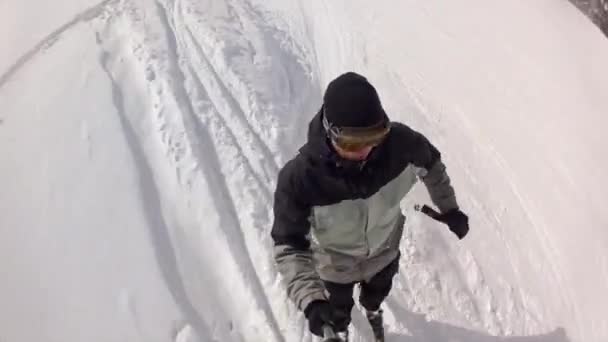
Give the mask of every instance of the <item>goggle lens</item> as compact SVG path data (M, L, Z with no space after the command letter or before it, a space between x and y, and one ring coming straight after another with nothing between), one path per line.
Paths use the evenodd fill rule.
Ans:
M340 148L347 151L359 151L367 147L380 145L379 144L383 141L390 131L390 122L386 121L370 127L337 127L330 124L327 121L324 116L323 121L325 128L328 133L331 140Z

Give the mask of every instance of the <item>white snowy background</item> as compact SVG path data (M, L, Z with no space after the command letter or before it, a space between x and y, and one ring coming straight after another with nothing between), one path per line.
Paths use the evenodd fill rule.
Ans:
M463 210L471 216L471 233L460 242L443 226L411 210L414 204L429 202L422 185L402 205L409 218L402 244L402 265L385 308L389 342L608 342L608 183L607 127L608 43L599 30L569 2L556 0L464 1L230 0L58 0L54 1L6 0L0 4L0 342L58 341L218 341L313 341L302 315L289 302L273 264L271 252L272 195L278 171L304 140L308 122L317 109L326 83L344 71L364 73L377 88L389 115L426 134L441 149ZM354 342L368 341L371 333L359 309L354 309Z

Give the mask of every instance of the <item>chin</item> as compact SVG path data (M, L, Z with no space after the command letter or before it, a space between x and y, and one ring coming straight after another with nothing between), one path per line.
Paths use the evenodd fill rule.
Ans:
M368 156L367 155L365 156L354 156L346 158L349 159L353 161L364 161L366 160Z

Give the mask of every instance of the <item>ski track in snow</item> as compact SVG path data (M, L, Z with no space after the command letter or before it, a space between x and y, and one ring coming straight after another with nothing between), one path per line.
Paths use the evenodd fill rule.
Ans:
M118 0L105 0L100 3L85 10L76 15L73 19L68 22L49 34L45 37L31 49L19 58L13 65L9 67L7 71L0 75L0 89L22 68L33 58L38 54L53 46L56 41L67 31L74 26L80 23L89 21L99 16L105 9L109 5L116 2Z
M233 111L241 111L236 101L217 75L212 65L202 51L201 47L197 45L189 28L184 28L187 35L186 38L198 53L202 63L201 68L209 70L213 80L207 79L207 82L214 81L216 87L219 88L220 95L216 95L212 97L207 94L204 96L209 98L213 107L213 111L216 115L208 120L213 121L217 121L217 125L225 129L229 135L229 139L233 141L231 145L235 147L249 173L254 179L264 198L268 203L272 198L272 193L268 186L271 181L271 173L266 172L262 175L255 171L255 167L252 164L250 154L246 152L245 148L250 149L250 145L246 143L241 143L242 138L241 134L254 136L253 146L262 146L267 149L260 139L252 130L246 121L242 123L243 117L224 117L220 109L220 105L215 103L213 99L220 99L224 97L234 104L231 106ZM199 72L190 65L188 68L189 72L193 77L200 92L205 92L211 87L205 87L201 76L199 76ZM235 129L230 126L237 125L242 126ZM276 169L276 165L272 168ZM248 128L243 129L243 126Z
M257 300L265 300L260 283L254 271L253 262L247 259L247 253L242 253L245 248L242 232L228 186L224 181L224 176L221 172L221 162L214 148L214 142L204 122L199 120L185 87L186 77L182 72L178 63L178 46L168 21L164 7L158 2L157 7L159 16L164 23L167 36L169 59L172 77L171 86L172 95L176 97L192 150L197 163L202 169L212 188L212 195L223 203L220 207L228 208L227 214L220 210L221 226L230 237L241 237L230 244L233 257L241 266L243 280L258 294L251 296ZM173 252L167 226L160 215L160 195L152 178L150 168L145 160L142 150L124 112L119 87L112 78L114 86L113 92L116 105L121 115L121 121L125 127L125 133L140 169L139 173L142 180L142 189L147 194L143 196L144 206L149 207L147 200L151 198L153 208L146 210L148 214L153 216L149 221L159 264L168 286L176 301L199 335L210 337L212 329L208 328L189 299L179 274L176 257ZM262 304L269 316L268 320L274 328L277 342L282 340L268 303ZM107 66L108 52L102 54L102 63L110 76ZM150 80L155 78L153 69L148 69ZM161 222L161 227L154 226L156 222ZM231 140L226 146L235 145ZM170 151L177 152L169 146ZM167 143L172 144L170 137ZM167 136L163 135L163 141Z
M233 169L230 164L236 162L245 168L245 184L254 194L261 194L265 202L260 210L263 217L269 217L272 209L272 186L278 170L272 153L245 113L245 107L230 90L230 86L223 81L205 49L209 49L197 40L190 24L185 17L183 1L175 1L172 8L173 20L167 20L173 32L178 52L183 51L181 67L193 89L191 95L193 103L208 102L203 108L196 108L199 116L190 118L197 129L202 130L200 124L204 123L214 140L208 140L204 145L215 143L219 151L235 149L234 159L229 157L230 153L221 153L222 159L218 158L214 163L218 170ZM252 200L245 200L247 196L237 184L243 180L227 171L222 174L208 175L215 182L222 182L226 178L223 188L219 191L224 199L232 198L232 202L227 202L224 207L228 209L228 217L237 221L234 227L239 227L242 232L246 230L237 222L240 217L242 222L251 221L236 209L248 205ZM276 275L273 269L269 275L266 271L258 275L264 279L256 278L258 288L254 298L260 302L266 313L268 321L278 340L283 340L268 297L264 290L273 285ZM267 251L263 257L271 264L271 260L269 235L267 230L259 230L264 227L269 227L269 219L260 220L253 217L254 228L258 230L258 235L254 236L249 233L241 234L243 245L251 251ZM244 10L235 8L243 4L225 3L232 17L228 21L247 20L242 18L233 18ZM251 43L247 42L245 46L229 48L236 49L252 50L252 54L256 52ZM245 269L256 270L256 266L261 269L259 257L256 264L244 265ZM247 16L256 17L256 13L248 7ZM196 36L207 37L212 36L213 32L205 32ZM205 155L200 157L199 162L203 162L209 158ZM223 75L230 74L230 65L227 70L222 70ZM255 26L261 19L259 18L251 20ZM261 244L256 241L261 238L266 241ZM250 251L251 260L255 259ZM286 64L286 58L280 59ZM215 60L219 65L223 62ZM260 201L254 197L252 201ZM260 152L262 156L260 165Z
M267 292L274 284L277 272L267 265L272 265L271 244L268 232L272 207L272 195L274 182L278 169L273 154L260 134L265 133L245 115L248 105L241 102L232 92L231 86L222 79L213 62L206 51L207 47L196 39L192 26L186 19L183 1L156 2L157 10L166 36L171 90L179 107L188 143L192 151L195 163L209 183L212 197L220 204L220 227L231 241L229 248L242 273L243 281L252 292L251 297L266 315L266 321L276 341L285 341ZM262 19L251 7L241 3L225 3L232 16L227 21L250 20L252 25L259 25ZM262 200L253 217L241 211L246 207ZM251 42L240 48L257 53ZM251 220L257 233L253 234L250 228L243 225ZM230 66L224 66L223 74L231 74ZM257 259L250 251L258 251ZM281 55L283 63L289 64ZM273 36L264 38L272 41ZM246 14L247 19L239 17ZM261 269L262 274L255 271ZM260 256L260 251L266 251Z
M100 62L110 79L112 86L112 95L126 139L137 168L140 182L141 199L146 217L159 268L170 291L175 301L194 328L200 336L212 336L210 330L189 299L180 272L175 252L172 245L168 226L162 214L160 194L155 183L152 171L135 132L130 123L125 109L122 91L114 79L109 67L109 53L104 51L101 55Z
M247 178L252 177L264 199L269 202L271 195L269 188L265 186L259 173L255 172L249 158L225 119L220 115L221 109L215 104L218 99L225 98L232 99L228 108L234 110L240 108L235 105L236 101L230 96L228 91L211 68L211 76L215 77L220 93L212 97L191 64L194 59L186 55L185 45L188 37L184 38L183 28L176 25L178 2L166 4L157 3L158 14L164 24L167 37L169 56L174 84L173 91L179 105L187 135L197 163L209 181L213 197L221 203L221 207L226 209L220 211L220 224L226 234L232 237L230 247L234 259L240 266L244 279L253 293L252 297L264 311L277 341L283 340L262 283L255 271L254 263L249 253L243 252L248 250L246 240L235 203L232 186L227 183L231 176L222 172L228 154L222 152L222 158L218 157L221 150L235 149L234 161L245 168ZM246 130L239 128L239 132L256 136L246 124ZM194 83L195 93L189 93L186 83ZM202 108L194 104L207 101L209 105ZM258 136L256 145L264 146ZM266 184L272 175L266 173Z

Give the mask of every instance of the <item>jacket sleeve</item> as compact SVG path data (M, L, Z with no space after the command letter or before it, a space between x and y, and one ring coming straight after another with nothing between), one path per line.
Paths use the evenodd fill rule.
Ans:
M439 209L442 214L453 209L458 209L458 206L454 190L451 184L450 179L447 173L445 164L441 161L441 155L437 148L430 143L426 137L417 132L415 140L417 148L414 157L414 165L420 169L419 175L426 187L433 202Z
M302 190L302 183L297 174L301 172L295 164L295 159L286 164L279 174L274 200L274 220L271 235L274 242L274 256L278 269L286 285L288 296L297 306L303 312L311 301L318 300L326 300L324 287L316 271L309 239L310 226L309 217L312 208Z

